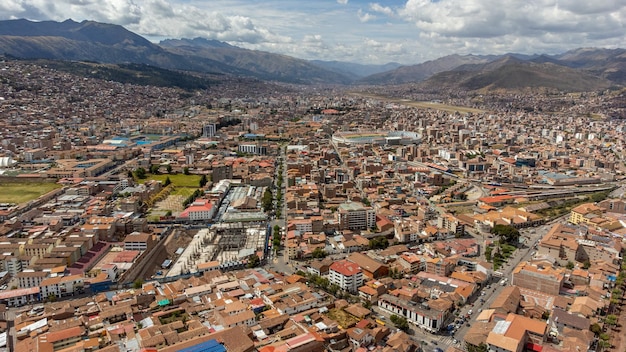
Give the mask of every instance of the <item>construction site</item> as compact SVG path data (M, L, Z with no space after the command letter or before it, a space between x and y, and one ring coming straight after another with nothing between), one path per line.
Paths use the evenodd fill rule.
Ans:
M226 270L243 266L250 255L258 253L261 260L266 244L266 226L252 226L248 223L238 222L234 223L220 223L199 231L193 238L191 242L166 274L166 278L198 272L198 264L217 262L220 269Z

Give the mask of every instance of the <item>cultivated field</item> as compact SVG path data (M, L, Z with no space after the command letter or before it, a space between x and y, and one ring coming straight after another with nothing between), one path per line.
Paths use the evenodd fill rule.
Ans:
M55 189L61 188L63 186L55 183L43 182L38 183L32 182L16 183L10 182L5 183L0 183L0 203L12 203L19 204L28 202L37 198Z

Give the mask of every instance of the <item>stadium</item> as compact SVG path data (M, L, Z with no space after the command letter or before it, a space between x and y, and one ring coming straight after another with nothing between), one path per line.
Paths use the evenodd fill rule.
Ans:
M338 132L333 135L332 138L333 143L339 144L356 145L368 144L387 145L399 145L416 144L421 141L421 136L419 133L406 131L351 131L349 132Z

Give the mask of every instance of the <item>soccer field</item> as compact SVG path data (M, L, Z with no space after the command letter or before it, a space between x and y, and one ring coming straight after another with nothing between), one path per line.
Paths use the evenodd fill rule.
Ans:
M4 183L0 182L0 203L10 203L21 204L35 199L51 191L63 187L60 184L47 182L41 182L37 183L33 182L16 183L10 182Z

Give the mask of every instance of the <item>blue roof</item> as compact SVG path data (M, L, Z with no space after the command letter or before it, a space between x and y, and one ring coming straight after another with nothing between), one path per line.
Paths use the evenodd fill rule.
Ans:
M178 352L226 352L226 348L214 339L199 344L194 346L179 350Z

